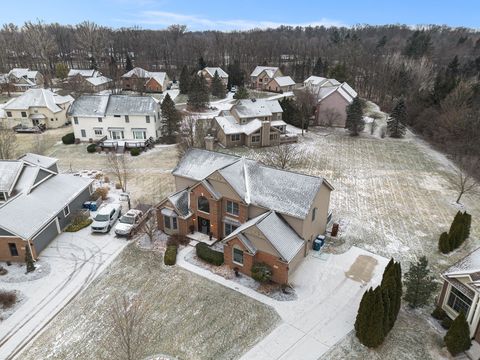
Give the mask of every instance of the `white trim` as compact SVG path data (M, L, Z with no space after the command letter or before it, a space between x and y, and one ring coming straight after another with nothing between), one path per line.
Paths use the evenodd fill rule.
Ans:
M237 246L238 245L233 245L232 250L232 263L243 267L244 265L243 263L239 263L234 260L234 253L235 249L238 250L242 251L242 259L244 262L245 251Z

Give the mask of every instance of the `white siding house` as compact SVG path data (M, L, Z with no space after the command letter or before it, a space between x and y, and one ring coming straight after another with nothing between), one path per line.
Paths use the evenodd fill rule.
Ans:
M132 140L156 140L161 136L160 129L160 103L152 97L148 96L112 95L84 95L79 98L73 103L69 114L74 130L75 138L84 141L89 141L110 140L122 143Z

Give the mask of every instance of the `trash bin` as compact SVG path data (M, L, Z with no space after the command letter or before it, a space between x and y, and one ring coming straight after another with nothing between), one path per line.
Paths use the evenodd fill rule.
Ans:
M87 201L83 203L82 208L89 209L90 209L91 203L91 201Z
M313 242L313 250L318 251L319 251L322 245L321 246L321 241L319 239L315 239Z
M323 235L318 235L316 239L317 240L320 242L320 247L324 247L323 246L325 242L325 236Z

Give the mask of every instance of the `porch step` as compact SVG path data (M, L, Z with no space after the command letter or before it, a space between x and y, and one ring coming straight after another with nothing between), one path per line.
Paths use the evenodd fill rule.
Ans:
M462 358L464 357L455 357L456 360L459 359L464 360L462 359L468 360L466 359L476 360L480 359L480 344L476 341L474 340L473 339L471 348L465 352L466 356L463 353L462 355L466 357ZM468 355L468 359L467 357Z
M124 153L125 149L125 147L123 146L118 146L116 150L116 153L119 154L120 154Z
M217 239L212 237L211 240L209 236L209 235L199 232L195 232L192 234L187 234L186 237L191 240L193 241L200 242L204 243L210 246L217 242Z

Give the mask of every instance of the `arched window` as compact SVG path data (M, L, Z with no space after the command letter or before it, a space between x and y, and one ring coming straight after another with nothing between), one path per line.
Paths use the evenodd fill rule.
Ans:
M315 221L317 209L318 208L314 208L312 212L312 222Z
M198 210L208 213L209 213L209 202L207 198L203 196L200 196L198 199Z

